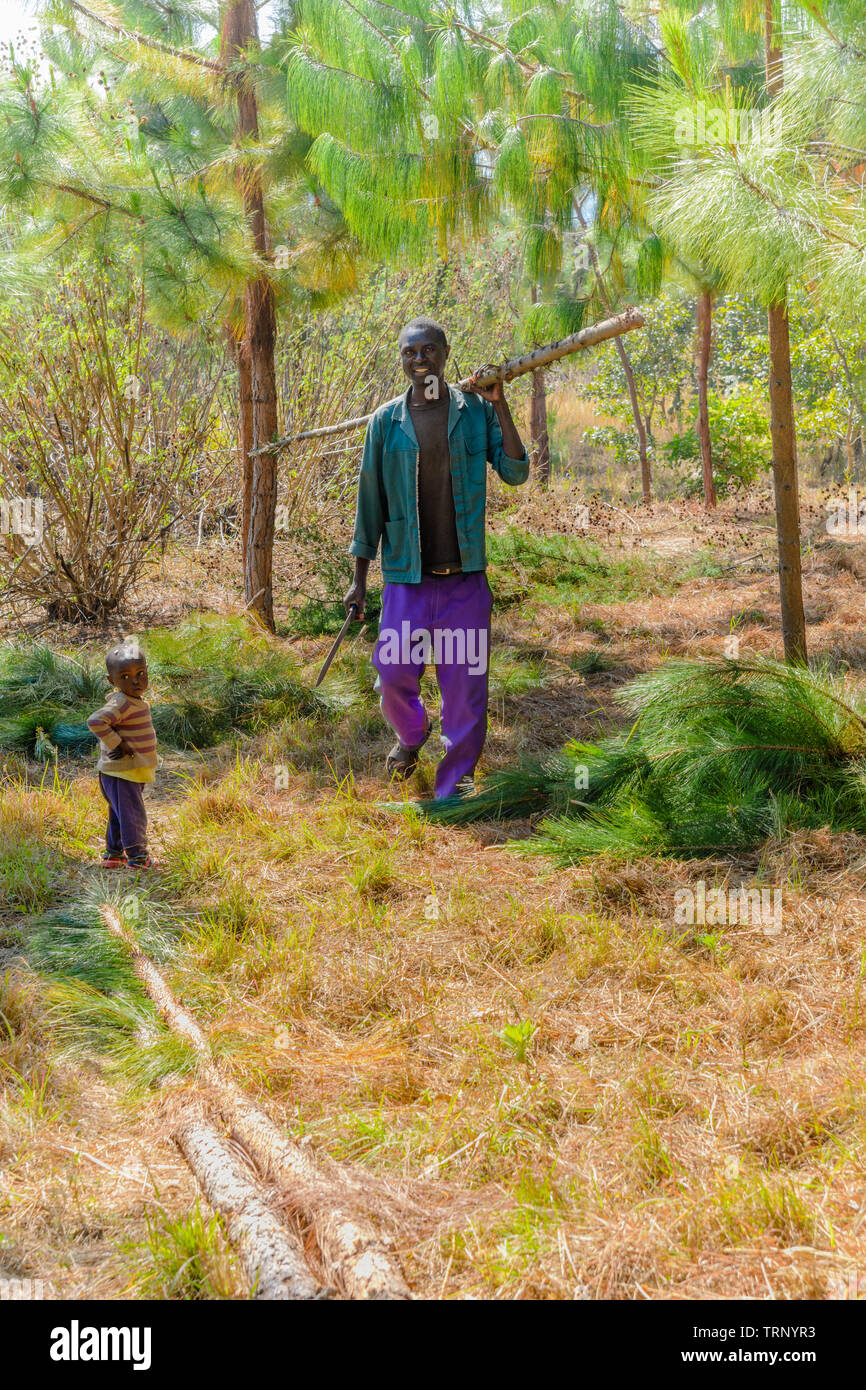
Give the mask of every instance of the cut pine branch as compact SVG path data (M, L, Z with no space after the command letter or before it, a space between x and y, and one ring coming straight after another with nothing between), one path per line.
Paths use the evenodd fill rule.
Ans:
M184 1038L200 1058L202 1080L212 1091L215 1105L233 1134L248 1150L263 1176L284 1189L290 1209L312 1224L327 1276L352 1299L363 1300L404 1300L412 1297L388 1240L377 1232L367 1218L350 1207L339 1187L339 1175L326 1173L314 1157L283 1135L269 1116L229 1078L225 1077L213 1057L209 1040L194 1018L179 1004L157 966L140 949L113 907L105 903L99 911L108 931L124 942L132 957L133 966L146 991L169 1028Z
M483 387L512 380L519 376L535 371L576 352L591 347L645 325L645 319L637 309L630 307L621 313L582 329L578 332L519 356L508 359L478 377L477 384ZM251 457L266 453L277 453L298 441L336 435L364 427L372 417L368 414L328 426L298 432L252 450ZM472 378L466 377L455 383L460 390L467 390Z

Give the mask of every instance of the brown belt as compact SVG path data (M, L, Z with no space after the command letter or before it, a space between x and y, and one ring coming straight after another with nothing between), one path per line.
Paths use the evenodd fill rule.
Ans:
M462 573L462 566L457 566L455 567L443 567L433 568L427 572L437 576L445 576L460 573Z

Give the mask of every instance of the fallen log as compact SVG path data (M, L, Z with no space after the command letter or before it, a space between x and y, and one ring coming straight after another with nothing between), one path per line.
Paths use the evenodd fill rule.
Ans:
M638 310L630 306L624 312L554 342L513 358L507 359L479 377L477 384L487 387L498 381L508 381L547 365L564 357L644 326L645 320ZM298 432L281 438L249 451L249 457L280 452L295 442L331 436L362 428L373 416L368 414L331 425ZM468 389L471 378L467 377L455 383L460 390Z
M354 1300L404 1300L412 1298L390 1244L364 1216L349 1209L332 1176L323 1170L312 1155L284 1136L263 1109L245 1095L232 1079L224 1076L214 1059L208 1038L193 1017L182 1008L156 965L143 953L112 907L106 904L99 911L108 930L123 941L132 956L133 967L167 1026L187 1040L201 1061L201 1078L212 1091L214 1103L233 1134L246 1147L262 1174L285 1190L290 1207L304 1216L314 1229L326 1276Z
M223 1218L229 1239L237 1251L256 1300L311 1300L327 1296L314 1279L306 1262L299 1242L280 1220L255 1178L243 1169L213 1124L198 1114L182 1119L175 1128L174 1137L210 1204Z
M267 1114L232 1084L218 1092L217 1104L234 1137L240 1140L256 1160L264 1176L285 1189L292 1202L312 1222L327 1278L345 1289L349 1297L359 1300L405 1300L412 1297L398 1266L390 1241L380 1235L367 1219L346 1209L342 1196L333 1190L333 1180L324 1174L312 1156L283 1136Z

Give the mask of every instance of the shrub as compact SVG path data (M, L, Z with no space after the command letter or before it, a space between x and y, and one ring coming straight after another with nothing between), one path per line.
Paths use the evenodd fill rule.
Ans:
M727 396L711 390L708 394L708 415L712 448L713 472L717 493L722 496L752 484L769 465L770 437L766 413L759 409L745 392L736 392ZM669 462L683 471L686 495L701 493L703 486L700 452L696 421L687 430L674 436L663 448Z
M0 559L3 599L41 603L52 619L70 621L101 619L116 611L133 581L182 516L184 495L192 506L202 503L196 468L212 425L212 404L222 369L222 356L211 354L207 366L191 367L188 352L145 325L142 291L133 286L120 291L103 276L84 280L70 274L60 280L55 292L23 315L17 305L0 313L0 506L5 514Z

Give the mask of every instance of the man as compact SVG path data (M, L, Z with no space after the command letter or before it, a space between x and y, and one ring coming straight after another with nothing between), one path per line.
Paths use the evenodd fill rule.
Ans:
M381 540L384 587L382 619L373 658L383 713L398 737L385 762L388 774L401 780L411 776L433 727L418 693L420 680L426 664L435 664L441 696L442 740L446 750L436 772L436 798L471 793L474 771L486 737L490 592L485 573L486 468L488 461L506 484L517 485L528 479L528 460L500 383L483 389L471 382L468 393L446 384L444 373L450 350L444 328L426 317L407 323L398 340L403 371L411 384L405 393L377 409L368 424L359 479L355 530L350 552L355 558L354 580L344 599L347 612L353 604L359 618L364 612L368 570Z

